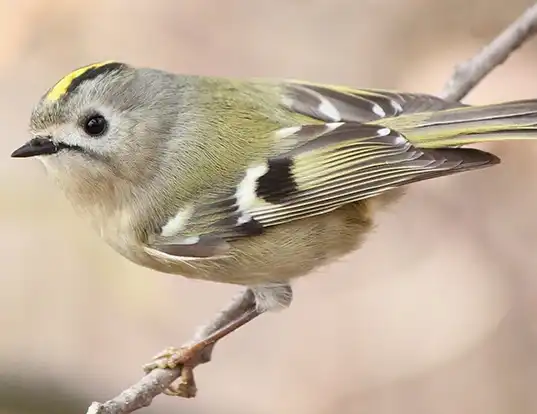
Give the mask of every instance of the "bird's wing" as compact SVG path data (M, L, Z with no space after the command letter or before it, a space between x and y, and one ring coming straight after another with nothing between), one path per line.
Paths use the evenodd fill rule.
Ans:
M465 105L458 102L450 102L429 94L407 93L376 89L356 89L340 86L333 86L297 81L290 81L283 84L284 105L290 110L317 120L328 122L354 122L365 123L412 113L435 111L454 108L465 107Z
M275 132L280 140L287 140L298 143L280 154L249 166L232 189L208 200L194 204L174 217L163 227L161 237L154 243L157 249L174 256L203 257L212 257L224 251L228 241L262 234L267 228L332 211L345 204L375 196L394 188L418 181L495 164L500 161L493 155L476 149L464 148L421 149L415 146L398 132L382 126L349 122L338 122L285 128Z

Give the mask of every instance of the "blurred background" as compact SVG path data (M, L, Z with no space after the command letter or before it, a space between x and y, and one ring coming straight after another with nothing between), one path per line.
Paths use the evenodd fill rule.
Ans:
M534 2L527 0L164 0L96 0L84 3L72 0L0 0L0 87L2 175L1 187L0 366L0 414L84 413L92 400L106 400L140 378L142 365L165 346L181 344L236 293L236 287L192 281L139 268L112 252L73 211L46 176L39 162L10 160L9 153L27 139L26 126L32 106L45 90L70 70L95 61L114 59L180 72L240 76L290 77L362 87L395 88L409 91L438 93L457 63L468 58ZM454 413L521 414L537 412L537 219L537 143L515 142L481 146L504 159L499 167L414 185L405 199L378 217L378 228L361 251L296 283L294 304L285 312L264 316L224 341L215 350L213 363L197 368L198 398L190 401L161 396L144 413L325 414L435 414ZM465 102L486 103L537 96L537 44L530 41L474 90Z

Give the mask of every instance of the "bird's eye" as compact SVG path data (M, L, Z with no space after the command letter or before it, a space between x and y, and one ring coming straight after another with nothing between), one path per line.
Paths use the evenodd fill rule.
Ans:
M108 124L107 120L102 115L98 114L94 114L86 118L83 125L84 131L89 135L94 137L103 135L107 128Z

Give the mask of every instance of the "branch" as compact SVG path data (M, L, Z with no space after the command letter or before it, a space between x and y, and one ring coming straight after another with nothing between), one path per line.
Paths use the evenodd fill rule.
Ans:
M130 413L136 410L150 405L153 399L158 395L164 392L181 374L181 369L177 368L172 370L159 369L155 369L129 388L124 391L113 399L102 404L95 402L90 406L86 414L117 414Z
M153 370L136 383L111 400L104 403L93 402L85 414L126 414L150 405L153 399L158 395L162 393L176 380L181 376L181 367L173 369L162 369L158 368ZM193 337L191 342L197 342L224 327L238 315L243 314L245 310L255 304L255 299L250 289L246 289L231 300L230 304L216 315L210 322L200 327Z
M535 34L537 30L537 3L530 7L516 20L510 25L497 37L489 44L484 47L479 53L467 61L457 65L452 76L446 84L440 95L443 99L454 101L459 101L465 96L496 67L505 62L511 53L522 46L522 44Z
M512 52L518 48L537 31L537 3L531 7L494 40L471 59L457 66L453 75L444 88L441 95L444 99L456 101L461 99L497 66L504 62ZM181 368L174 369L155 369L145 376L138 382L111 400L104 403L93 403L89 408L86 414L126 414L150 405L154 397L164 392L181 374ZM217 315L210 323L201 328L195 336L195 339L202 339L219 328L226 325L236 313L251 303L252 298L247 292L234 299L230 306Z

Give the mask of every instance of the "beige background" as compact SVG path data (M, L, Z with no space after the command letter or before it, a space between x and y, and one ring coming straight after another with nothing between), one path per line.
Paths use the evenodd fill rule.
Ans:
M164 346L181 344L199 324L225 303L237 288L187 280L142 269L117 256L94 235L46 178L38 161L10 160L9 153L27 139L26 125L32 105L54 81L75 67L109 58L181 72L240 76L284 76L352 85L437 93L457 62L469 57L532 2L527 0L357 0L94 0L90 2L50 0L0 0L0 38L1 180L0 373L0 414L82 412L92 400L110 398L141 375L140 366ZM265 316L220 344L212 363L197 370L199 397L189 401L160 396L146 413L162 413L435 414L454 413L521 414L537 412L537 255L537 143L516 142L482 146L502 157L503 164L495 168L415 185L404 200L380 216L378 228L362 251L297 283L293 306L283 313ZM537 96L537 40L527 44L470 95L467 102L482 103ZM72 399L75 408L63 408Z

